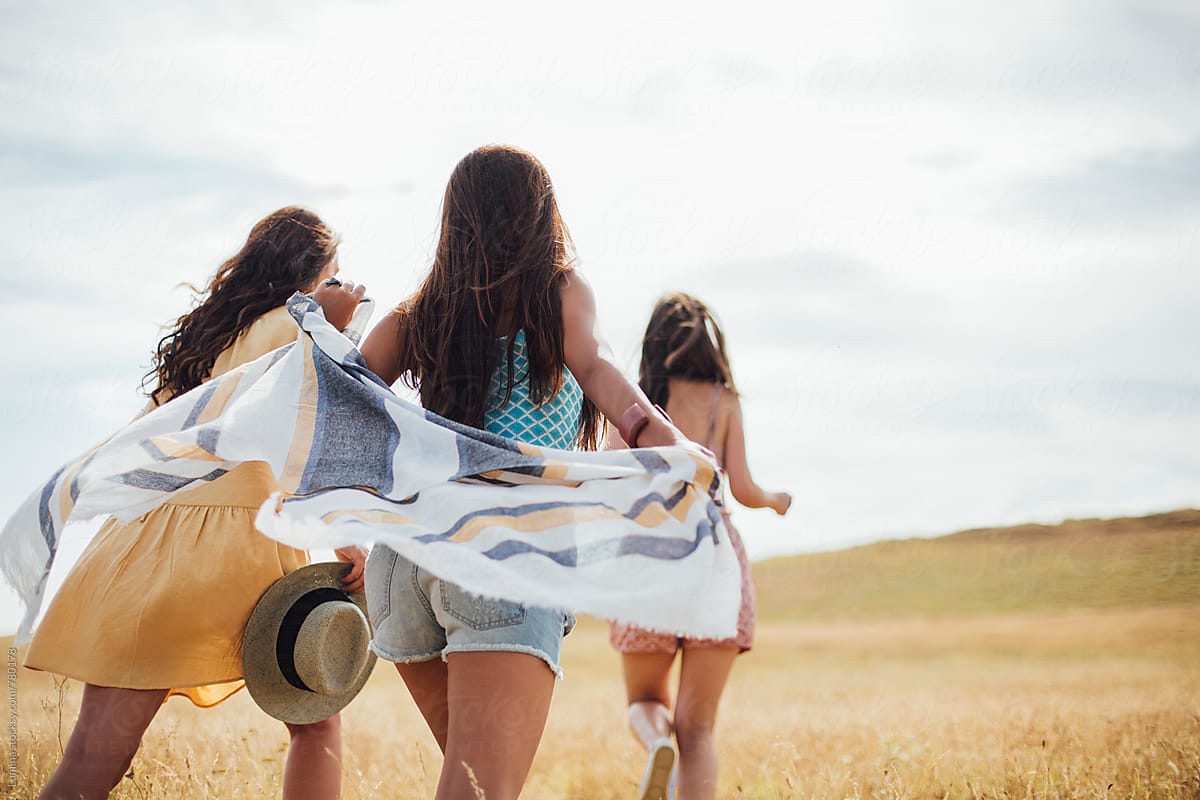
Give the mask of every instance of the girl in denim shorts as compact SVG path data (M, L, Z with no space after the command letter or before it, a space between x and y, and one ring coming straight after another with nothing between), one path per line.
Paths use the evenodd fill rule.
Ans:
M372 370L390 385L400 379L420 392L423 407L447 418L542 447L595 449L603 415L624 421L622 429L640 446L681 445L686 439L620 370L597 328L593 291L574 268L574 250L545 167L529 153L510 146L486 146L469 153L453 170L444 196L438 245L431 270L415 294L395 307L374 329L360 350ZM574 619L558 611L483 598L458 585L439 579L384 546L374 548L366 566L368 605L376 633L371 647L380 657L394 662L445 756L436 798L474 797L480 789L489 800L504 800L518 796L540 741L551 699L562 641Z

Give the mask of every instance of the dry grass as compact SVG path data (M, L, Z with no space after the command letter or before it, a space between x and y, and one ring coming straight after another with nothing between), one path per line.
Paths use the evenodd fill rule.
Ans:
M738 660L718 723L722 798L1015 798L1151 798L1200 800L1200 512L1187 511L1136 520L1081 521L1054 528L1035 526L969 532L934 540L894 542L755 565L762 613L755 651ZM523 798L632 799L644 759L626 728L619 658L608 646L604 625L584 619L567 641L563 661L568 678L558 686L548 726ZM201 711L178 699L170 701L151 727L129 777L113 795L122 798L277 798L286 735L282 725L262 715L243 692L215 710ZM432 797L442 759L397 675L382 663L362 694L345 712L345 798ZM79 685L70 685L60 694L50 677L20 670L15 798L32 798L54 769L78 708Z
M762 614L771 619L816 621L840 618L974 615L1080 609L1121 609L1163 605L1200 605L1200 510L1183 510L1149 517L1106 520L1073 520L1057 526L1030 525L968 531L938 538L886 541L841 551L775 559L754 565Z
M1192 607L940 620L870 621L839 624L765 623L756 650L739 662L724 701L718 735L723 767L721 797L772 798L946 797L1200 798L1200 617ZM215 711L201 711L173 699L151 727L133 770L114 796L125 798L277 798L284 729L258 712L243 693ZM558 686L548 728L525 793L526 798L631 798L640 774L641 757L625 727L619 666L599 622L585 621L569 639L564 664L569 677ZM346 714L345 797L431 797L441 759L397 676L383 665ZM60 715L62 735L68 734L78 702L79 686L69 686L61 705L49 677L26 673L21 676L17 798L33 797L58 760Z

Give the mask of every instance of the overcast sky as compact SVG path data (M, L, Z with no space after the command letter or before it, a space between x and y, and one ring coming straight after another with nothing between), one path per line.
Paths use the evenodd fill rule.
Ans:
M202 285L264 213L294 202L311 206L343 235L342 275L364 282L383 307L406 296L429 265L443 186L457 159L481 143L508 142L530 149L548 165L611 342L632 373L646 316L659 293L680 288L704 298L722 317L746 414L752 470L762 484L796 494L789 517L741 510L735 517L754 556L986 525L1150 512L1200 504L1200 7L1193 2L1089 2L737 4L709 14L691 4L607 3L594 15L564 4L482 4L453 16L435 4L317 2L189 4L154 1L105 10L92 3L0 3L0 280L5 458L0 463L0 512L6 514L59 465L124 423L143 403L136 390L162 326L189 307L183 281Z

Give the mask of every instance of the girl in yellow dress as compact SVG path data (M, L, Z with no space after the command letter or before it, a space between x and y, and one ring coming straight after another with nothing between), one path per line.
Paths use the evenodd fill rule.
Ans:
M202 708L216 705L242 687L241 647L245 624L261 595L280 577L308 563L307 553L271 541L254 530L254 514L276 485L265 463L246 463L202 487L173 497L169 502L125 525L110 519L90 543L51 604L30 645L25 666L77 679L85 684L79 716L59 766L39 796L44 799L104 798L126 773L148 725L168 695L183 695ZM311 211L288 206L256 223L242 249L215 272L198 306L183 316L159 343L147 381L154 384L149 409L296 339L298 327L283 305L295 291L313 292L330 322L340 329L346 326L365 288L336 280L338 237ZM283 778L284 798L334 798L340 793L340 723L337 715L312 725L287 725L291 740ZM349 547L337 556L356 565L344 581L348 591L361 591L365 550Z

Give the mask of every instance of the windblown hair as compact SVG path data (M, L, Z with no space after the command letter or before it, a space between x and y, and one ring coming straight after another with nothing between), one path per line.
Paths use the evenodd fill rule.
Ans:
M431 270L415 294L397 309L406 319L397 347L406 385L419 389L424 407L444 417L475 427L482 427L489 400L490 381L499 364L507 363L506 403L514 383L513 351L515 334L524 329L528 351L530 396L538 405L547 402L562 388L564 377L564 342L560 287L575 262L574 246L558 207L547 169L532 154L511 146L494 145L477 148L456 164L443 198L440 234ZM595 449L601 417L594 404L585 399L577 446ZM507 336L507 347L499 347L498 338Z
M233 343L239 334L265 313L280 306L297 290L308 291L336 254L339 239L315 213L299 207L287 207L274 212L255 224L241 250L220 266L204 290L196 290L196 303L191 311L178 318L171 329L158 343L150 371L143 380L143 388L153 380L155 388L147 394L158 405L205 382L219 354Z
M664 295L656 304L644 335L639 373L639 385L651 401L665 408L669 398L669 378L674 377L721 384L736 392L722 332L713 313L703 302L685 293L678 292Z

